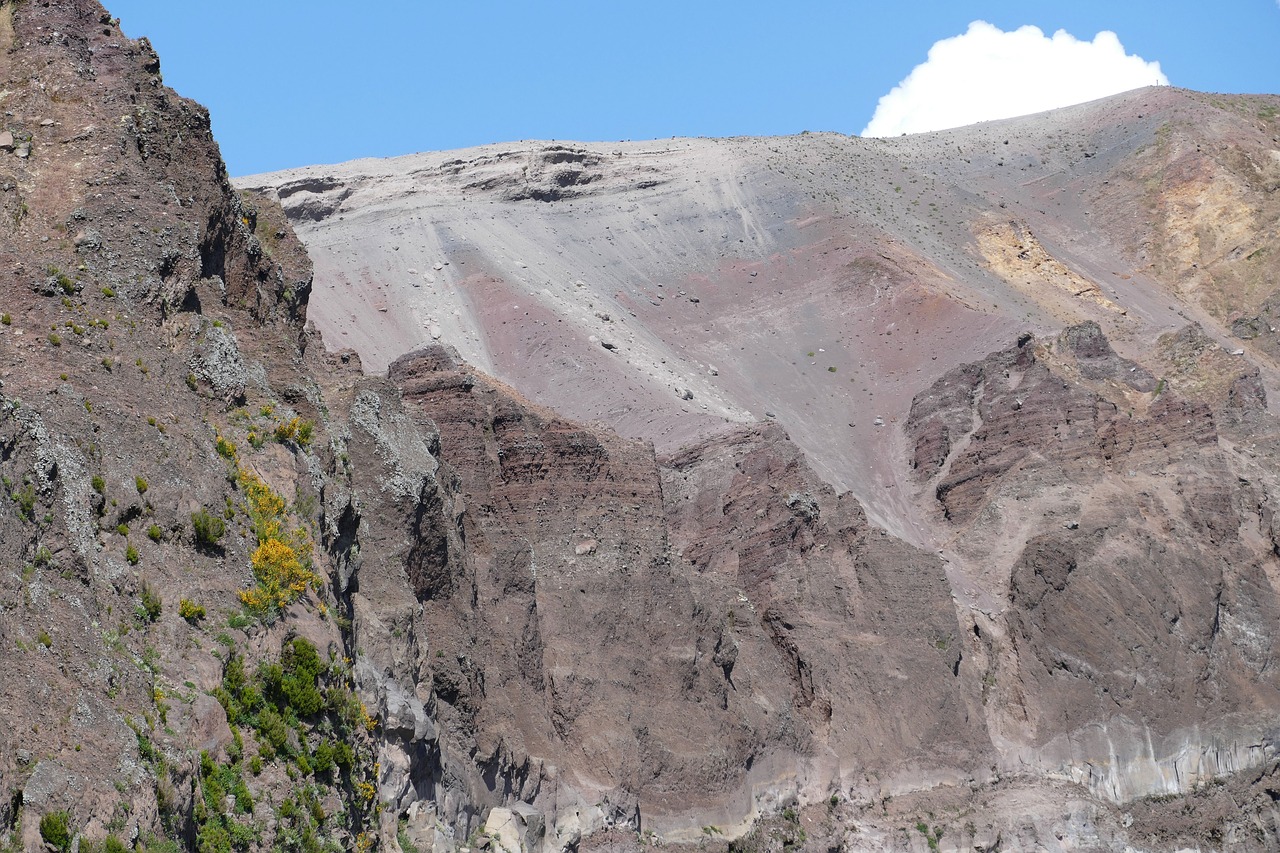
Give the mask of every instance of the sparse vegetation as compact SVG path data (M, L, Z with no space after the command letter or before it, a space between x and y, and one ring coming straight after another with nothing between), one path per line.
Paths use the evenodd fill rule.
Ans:
M158 543L162 540L163 534L162 528L153 523L148 528L146 532L149 539L150 539L154 542Z
M232 442L219 435L216 440L215 447L218 454L224 458L233 461L237 458L238 452L236 445Z
M931 832L927 824L923 822L918 822L915 828L923 835L930 850L936 852L939 848L939 843L944 833L944 828L935 826Z
M197 604L189 599L183 598L180 600L179 613L180 617L189 622L194 623L206 617L206 611L203 605Z
M216 515L209 513L206 509L202 508L191 515L192 524L197 547L205 551L216 549L225 532L225 521Z
M273 433L276 440L282 443L292 441L302 446L308 445L311 440L314 424L310 421L304 421L296 416L288 421L281 421L275 426Z
M41 817L39 826L41 838L46 843L58 851L66 851L70 849L72 838L72 833L70 827L70 814L64 810L47 813Z
M286 530L285 500L253 473L242 469L237 480L246 495L247 511L258 545L250 558L257 586L239 593L241 601L248 610L261 616L269 615L283 608L304 594L308 586L321 590L324 582L310 567L310 541L304 529Z
M26 482L24 486L11 494L11 498L17 505L19 515L28 520L35 521L35 507L37 496L36 490L33 484Z
M135 486L139 495L145 494L148 489L148 483L142 476L135 476Z
M71 278L61 271L55 266L50 266L46 268L49 275L66 296L70 296L76 292L76 284Z
M141 603L138 609L138 615L141 621L148 622L154 622L159 619L162 612L162 603L160 597L149 584L143 583L140 595Z
M322 786L339 774L349 782L348 795L361 812L371 804L377 788L372 781L376 768L366 753L356 751L362 731L370 730L368 713L350 689L349 662L334 660L326 665L312 643L302 637L286 642L277 661L264 661L251 673L242 656L232 654L225 667L222 684L213 694L223 705L236 742L228 752L233 765L219 768L210 761L201 761L201 784L213 790L215 802L222 803L229 793L236 797L233 814L248 813L253 806L235 791L244 768L256 776L264 772L267 762L280 761L289 780L316 780L299 784L280 802L276 813L284 836L301 844L284 842L284 849L318 849L318 832L330 818L320 801ZM241 726L253 732L258 746L257 753L242 764L247 748L238 736ZM300 842L307 837L317 837L315 847Z

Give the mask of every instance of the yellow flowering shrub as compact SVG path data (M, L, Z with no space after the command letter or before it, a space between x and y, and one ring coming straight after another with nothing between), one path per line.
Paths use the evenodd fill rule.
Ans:
M286 532L285 500L256 475L241 467L237 479L246 497L247 510L258 544L250 559L257 586L239 592L240 601L251 611L266 613L284 608L304 594L309 585L318 591L323 589L323 581L310 567L310 541L305 530L301 528Z
M320 589L323 583L318 576L303 564L297 551L290 545L278 539L270 538L260 544L251 557L251 565L259 586L239 592L242 603L254 611L269 611L283 608L305 593L308 584Z
M248 512L255 534L260 544L269 539L282 537L283 519L285 500L256 475L247 469L241 468L238 474L238 482L246 496Z

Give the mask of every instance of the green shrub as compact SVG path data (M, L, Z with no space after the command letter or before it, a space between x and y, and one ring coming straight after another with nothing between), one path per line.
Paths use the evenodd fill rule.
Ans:
M163 531L159 526L153 523L147 528L147 536L154 542L159 543L163 536Z
M48 340L50 344L56 347L61 345L62 340L60 336L56 333L51 332L48 336Z
M244 814L248 814L252 813L253 807L253 802L252 797L243 779L237 778L234 786L232 792L235 798L235 809L237 813Z
M37 636L37 641L46 648L50 648L52 644L52 640L48 632L42 629Z
M210 514L206 509L202 508L191 516L196 543L199 548L206 550L215 549L225 532L225 521L216 515Z
M66 810L47 813L41 817L39 828L41 836L44 841L59 851L69 851L72 839L72 834L70 828L70 815Z
M115 834L111 834L106 837L102 843L101 849L102 853L129 853L129 849ZM81 841L81 853L85 853L85 842Z
M257 714L257 730L266 743L269 743L276 752L284 751L288 741L289 728L282 716L272 706L266 706Z
M102 295L106 298L114 298L116 294L113 288L109 286L102 286L101 291Z
M235 460L237 453L237 449L235 444L219 435L215 446L218 454L229 460Z
M117 533L122 536L127 536L129 532L129 526L125 523L121 523L117 525Z
M139 615L143 617L144 621L153 622L159 618L162 612L162 602L159 595L147 584L143 583L141 591L141 605L139 609Z
M2 315L0 315L0 323L6 326L11 325L12 321L11 314L5 313Z
M315 773L320 774L331 772L335 765L333 745L327 741L322 741L317 747L312 758L312 765Z
M12 500L18 504L19 514L28 520L34 520L34 510L37 496L34 485L28 483L22 489L15 491L12 495Z
M100 495L105 496L105 481L100 475L94 475L91 481L91 485L94 491Z
M128 543L125 552L125 558L130 565L137 565L140 559L139 553L132 543Z
M142 476L135 476L135 482L136 490L140 495L145 493L148 489L148 483Z

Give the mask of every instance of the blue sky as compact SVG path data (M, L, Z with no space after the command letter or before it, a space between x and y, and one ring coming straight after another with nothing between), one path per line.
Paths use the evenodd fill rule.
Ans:
M130 37L149 36L160 53L166 83L209 107L229 170L236 175L296 166L524 139L598 140L796 133L807 129L858 133L868 124L879 101L925 60L933 43L964 33L979 18L1005 31L1032 24L1048 35L1061 28L1084 41L1107 29L1117 34L1126 52L1158 64L1172 85L1208 91L1280 93L1280 6L1276 0L1048 2L924 0L884 3L803 0L760 2L517 0L335 2L107 0Z

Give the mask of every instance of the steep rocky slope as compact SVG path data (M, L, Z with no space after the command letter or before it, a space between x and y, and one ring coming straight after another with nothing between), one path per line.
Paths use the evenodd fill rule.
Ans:
M0 3L5 126L0 131L0 404L0 569L8 579L0 603L0 841L13 848L245 849L635 849L654 846L747 850L1276 849L1278 683L1271 669L1277 620L1276 423L1268 408L1274 238L1274 102L1151 90L1030 120L883 143L826 136L605 146L512 146L250 180L268 196L236 193L228 181L202 109L165 89L147 42L130 42L95 1Z
M0 152L5 217L1 218L0 461L6 500L0 518L4 590L0 613L2 731L0 735L0 821L7 844L27 850L83 832L84 841L168 839L213 848L259 824L265 840L302 837L322 810L333 816L323 830L337 840L366 832L370 819L355 784L375 776L373 744L335 713L313 710L295 726L283 755L308 756L336 724L349 730L348 776L297 782L289 760L266 758L249 774L254 739L231 726L215 692L230 661L279 659L286 639L307 637L333 665L323 678L333 700L349 696L345 640L332 619L342 603L319 577L280 620L242 615L238 590L254 588L258 545L271 540L323 573L330 570L318 500L332 462L317 383L323 351L302 332L311 266L279 211L245 205L229 184L203 109L162 87L157 57L146 42L130 42L96 2L0 4L0 65L5 113ZM306 818L268 820L286 796L317 806ZM247 492L252 485L271 504L251 519ZM233 766L238 782L202 764L202 753ZM235 795L235 816L224 817L220 791ZM283 441L251 446L277 429Z

